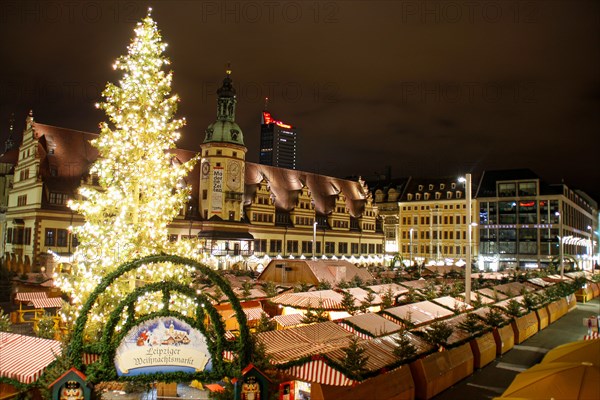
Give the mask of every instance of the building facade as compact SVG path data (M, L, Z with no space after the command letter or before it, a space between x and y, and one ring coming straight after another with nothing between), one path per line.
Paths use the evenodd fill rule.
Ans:
M6 234L4 238L4 260L9 269L21 273L52 266L52 258L50 252L68 257L78 244L71 228L75 224L82 222L81 218L66 206L68 199L74 197L77 188L87 177L87 171L98 153L88 142L98 135L36 123L31 112L27 118L22 140L14 159L12 186L8 192L8 203L6 213Z
M587 269L592 269L592 265L598 262L597 252L598 212L597 202L581 191L575 190L562 183L550 185L543 181L532 171L525 169L519 170L489 171L484 172L476 195L479 211L479 239L480 243L479 266L486 269L511 268L564 263Z
M260 151L259 158L259 164L268 165L290 169L296 169L297 161L296 157L297 149L297 129L291 125L275 119L272 117L271 113L266 110L262 112L261 119Z
M260 268L274 258L306 258L347 259L351 262L362 265L383 263L383 236L369 189L363 181L353 181L245 161L246 148L242 131L235 121L236 97L229 70L218 93L216 121L208 126L200 151L200 160L186 178L186 184L191 187L190 201L169 227L169 240L193 240L193 252L198 252L203 261L216 268ZM67 199L76 198L79 185L95 183L88 172L98 153L89 142L99 135L37 123L31 113L27 118L22 141L12 166L8 164L7 171L14 170L14 183L8 194L4 259L9 269L21 273L45 269L49 273L62 263L67 268L77 244L77 238L72 232L72 227L83 223L82 218L67 207ZM174 148L172 152L178 161L185 162L196 156L197 152Z
M484 171L479 181L473 184L471 204L471 245L472 263L482 270L496 270L554 265L568 265L589 270L598 263L598 203L582 192L571 188L564 184L548 185L533 172L526 169L513 170ZM378 213L382 219L385 238L385 250L387 255L397 255L407 265L411 263L426 264L464 264L468 245L467 204L465 183L456 178L442 179L423 179L405 178L372 185Z
M389 181L374 187L374 195L379 214L384 222L383 228L385 236L386 253L399 256L405 265L445 265L450 264L463 265L467 262L466 258L468 242L467 207L465 183L456 178L432 179L406 178ZM472 240L471 254L476 254L478 245L476 241ZM471 227L474 238L478 226L474 225ZM472 205L473 211L477 206Z

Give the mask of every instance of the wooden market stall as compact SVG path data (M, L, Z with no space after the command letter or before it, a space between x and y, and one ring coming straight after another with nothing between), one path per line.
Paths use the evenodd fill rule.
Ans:
M447 318L455 314L446 308L428 301L419 302L408 304L383 310L381 314L385 317L393 321L418 327L427 324L436 320Z
M448 350L434 353L410 363L410 367L415 385L415 397L418 399L427 400L453 385L457 382L469 376L473 373L473 355L470 344L466 343L458 347Z
M37 381L46 368L56 357L62 353L62 344L58 341L4 332L0 332L0 377L11 379L19 382L23 384L31 384ZM18 391L11 384L3 384L1 391L3 396L9 393Z

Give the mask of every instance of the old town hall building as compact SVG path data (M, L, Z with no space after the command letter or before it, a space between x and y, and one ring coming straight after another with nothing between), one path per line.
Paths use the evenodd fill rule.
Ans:
M229 70L218 93L216 121L208 126L200 151L200 160L185 181L193 188L190 202L170 227L170 240L198 239L197 244L205 262L217 268L256 268L274 258L345 258L356 264L383 263L383 233L378 223L371 195L364 181L352 181L300 171L247 162L243 131L235 121L236 97ZM2 230L4 241L4 261L9 269L20 273L44 269L49 272L59 263L68 263L78 244L71 227L83 223L82 218L67 207L67 201L77 195L77 188L83 183L90 183L89 169L98 154L89 141L98 135L37 123L31 112L26 120L22 143L19 147L8 151L0 158L0 165L13 179L5 179L6 191ZM183 163L198 154L193 151L177 149L172 152Z

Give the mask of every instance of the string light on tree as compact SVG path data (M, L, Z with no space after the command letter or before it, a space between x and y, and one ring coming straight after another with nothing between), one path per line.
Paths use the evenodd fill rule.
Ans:
M100 123L100 136L92 142L100 154L90 170L90 180L79 189L80 199L70 202L69 206L84 217L85 223L74 229L79 239L73 276L58 277L59 286L66 292L71 294L74 309L68 310L72 319L101 278L124 262L143 256L164 252L178 253L190 257L194 249L190 243L179 249L169 242L167 227L186 205L189 199L189 190L184 179L195 164L196 158L182 164L170 153L180 136L178 131L185 123L185 119L174 119L179 98L171 94L172 72L162 71L169 62L164 54L167 44L163 42L149 9L148 14L134 29L135 34L128 48L128 53L115 61L114 68L123 74L117 85L108 83L103 93L105 101L96 105L105 112L109 121ZM92 311L92 320L101 325L115 305L140 282L149 282L175 278L180 282L190 279L191 271L172 264L164 264L158 269L143 268L116 283ZM136 311L159 310L162 304L159 296L150 296L136 306ZM175 296L183 311L191 307L189 303Z

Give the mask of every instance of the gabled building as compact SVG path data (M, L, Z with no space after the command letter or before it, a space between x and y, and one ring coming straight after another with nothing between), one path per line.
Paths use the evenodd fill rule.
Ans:
M264 266L273 258L353 258L362 264L379 264L383 262L383 237L369 189L363 181L352 181L305 172L252 163L245 161L246 148L242 130L235 121L236 95L229 70L217 95L217 120L206 129L204 142L200 145L200 161L184 180L191 189L190 201L169 227L170 240L198 239L197 251L203 253L204 261L217 268L238 267L242 268ZM7 164L7 179L14 179L13 187L9 190L6 218L5 262L12 271L25 272L45 268L49 274L62 260L67 265L78 243L70 228L83 222L82 218L67 207L68 199L76 198L78 186L96 184L88 172L98 153L89 142L99 135L37 123L31 113L27 119L17 157ZM173 149L174 159L184 162L196 156L194 151Z
M407 264L411 262L425 265L462 264L466 261L467 239L469 227L472 234L471 252L473 263L481 269L495 270L509 268L560 265L561 261L580 268L591 269L593 264L598 263L598 203L583 192L569 187L565 184L548 184L528 168L511 170L484 171L477 183L473 182L471 207L472 227L467 226L466 190L465 184L456 178L419 179L415 178L397 179L373 185L372 190L379 215L383 221L387 254L396 255Z
M453 264L466 262L467 230L467 213L465 193L465 184L459 181L458 177L448 178L411 178L391 181L373 188L379 215L383 218L386 241L386 253L397 254L407 264ZM472 251L476 255L476 244L474 240Z
M51 273L52 259L48 250L68 257L77 245L76 239L72 234L70 227L82 222L81 218L67 207L67 200L74 197L79 185L89 180L88 169L97 156L96 150L90 145L90 141L98 135L36 123L31 111L26 120L26 125L14 165L13 184L9 190L6 217L6 230L4 254L5 262L10 270L22 273L34 270L38 271L43 267Z

